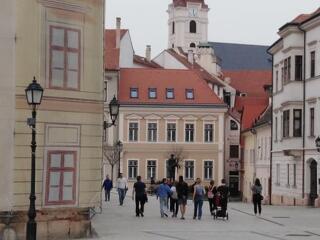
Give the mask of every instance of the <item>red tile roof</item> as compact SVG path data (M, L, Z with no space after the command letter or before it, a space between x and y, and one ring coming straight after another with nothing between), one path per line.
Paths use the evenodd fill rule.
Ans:
M210 82L219 86L223 86L216 77L207 72L207 71L198 64L196 63L192 64L188 61L188 57L186 53L185 54L181 48L178 48L179 53L174 50L175 49L170 49L166 50L168 53L181 63L187 68L196 72L199 76L205 80L205 81Z
M122 104L143 104L188 105L218 105L225 106L224 104L198 75L194 72L190 70L153 69L141 68L129 68L120 70L120 90L118 98ZM148 88L157 88L157 99L149 99L148 94ZM166 88L173 88L175 97L174 99L166 99ZM130 88L138 88L139 98L130 98ZM186 89L194 89L194 99L186 99Z
M155 62L153 61L149 61L144 57L142 57L138 55L134 55L134 57L133 61L138 64L148 68L163 68Z
M208 9L208 5L206 4L205 4L204 0L173 0L173 4L175 7L180 6L185 7L187 6L187 2L194 3L201 3L203 8Z
M245 130L250 129L255 122L259 117L266 109L268 106L268 105L250 104L251 105L246 105L243 110L242 116L241 127L242 131Z
M116 29L108 29L106 30L105 31L105 69L110 70L119 70L119 60L120 50L116 48ZM126 29L121 29L120 34L121 40L122 38L128 30Z

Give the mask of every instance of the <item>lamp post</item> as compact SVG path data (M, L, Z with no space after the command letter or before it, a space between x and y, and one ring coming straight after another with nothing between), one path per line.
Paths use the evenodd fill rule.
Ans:
M319 135L315 141L316 147L318 152L320 152L320 137Z
M31 152L32 152L31 157L31 181L30 202L28 213L27 232L26 231L27 240L36 240L37 224L35 220L36 216L35 202L36 198L35 193L35 171L36 139L36 110L37 106L41 104L43 93L43 88L37 82L34 76L32 83L25 89L26 98L28 103L32 108L32 117L27 120L28 125L31 127L32 131Z
M115 95L109 104L109 112L111 120L111 123L109 123L106 121L104 121L104 129L111 128L109 127L114 126L119 114L119 110L120 106L119 102L116 98Z
M120 174L120 167L121 157L121 153L123 149L123 143L119 140L116 145L118 154L118 178Z

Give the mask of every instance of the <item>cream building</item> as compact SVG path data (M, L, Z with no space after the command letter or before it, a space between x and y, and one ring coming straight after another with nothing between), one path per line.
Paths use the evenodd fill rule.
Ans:
M315 144L315 139L320 135L319 128L319 96L320 80L319 82L320 69L318 64L320 56L319 52L320 20L320 11L319 9L313 13L300 15L290 22L286 24L279 29L279 33L280 39L269 48L269 52L273 55L273 122L272 171L272 201L274 204L297 205L310 205L319 206L319 195L320 191L319 182L320 177L319 164L320 159Z
M150 69L131 69L120 69L120 90L118 95L121 105L119 120L119 139L124 143L120 169L129 180L130 184L134 182L137 176L141 175L143 179L148 181L152 178L159 180L167 176L167 161L172 153L181 158L180 167L176 176L181 175L191 184L198 177L202 178L206 185L212 178L218 183L224 176L224 120L227 107L210 89L194 71L184 70Z
M36 190L36 201L38 232L38 239L65 237L77 237L86 236L91 230L88 208L100 206L102 151L103 100L103 68L104 0L50 0L9 1L5 0L1 5L1 44L1 48L5 48L5 55L1 55L1 86L1 98L6 97L6 103L1 101L1 110L7 113L5 117L1 114L1 126L5 125L6 140L1 133L0 150L5 157L0 160L2 177L6 178L5 185L1 184L0 211L13 211L14 220L10 227L15 230L19 239L25 239L26 211L29 205L31 162L31 130L26 123L26 119L30 117L31 111L27 104L24 91L34 76L44 89L44 96L40 107L37 112ZM5 219L1 219L0 228L3 228Z

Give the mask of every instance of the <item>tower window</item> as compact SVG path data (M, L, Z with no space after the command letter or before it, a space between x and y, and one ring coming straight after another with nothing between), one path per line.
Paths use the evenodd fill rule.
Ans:
M175 34L175 22L172 22L172 34Z
M197 31L197 26L195 21L193 20L191 21L190 22L190 33L196 33Z
M196 46L196 44L195 43L191 43L190 46L190 48L195 48Z

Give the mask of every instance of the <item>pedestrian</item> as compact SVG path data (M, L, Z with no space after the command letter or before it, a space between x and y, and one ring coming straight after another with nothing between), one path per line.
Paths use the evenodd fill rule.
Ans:
M180 207L181 217L180 219L183 220L185 220L185 217L187 201L189 192L189 188L187 183L183 180L183 176L179 176L179 180L177 185L176 187L178 198L178 202Z
M197 178L196 181L196 183L194 187L193 197L194 207L194 214L193 219L196 219L198 216L198 220L201 220L202 214L202 209L205 192L205 190L201 183L201 179L199 178Z
M157 200L159 197L160 205L160 213L162 218L165 217L163 216L168 217L168 197L171 193L171 191L168 185L167 184L167 180L165 177L162 182L157 189Z
M263 196L261 195L262 191L262 187L259 179L258 178L255 180L255 184L251 187L252 195L252 199L254 206L254 212L256 216L257 214L258 211L260 216L261 214L261 201L263 200Z
M226 180L224 179L221 180L221 184L217 189L217 193L218 191L221 197L221 209L223 213L225 219L227 218L226 214L227 212L227 208L229 193L229 188L226 184Z
M215 204L215 200L214 198L216 197L217 191L216 187L214 185L214 180L211 180L208 188L207 197L208 198L209 208L211 215L213 215L213 211L214 211L216 207Z
M179 207L178 200L178 196L176 188L177 183L175 182L174 182L171 188L171 203L170 207L172 207L172 213L173 213L172 217L175 218L177 217L177 215Z
M168 204L168 208L170 209L170 212L173 212L173 206L172 202L173 202L170 194L168 197L167 204ZM170 178L167 178L167 185L169 186L170 190L173 185L173 183Z
M113 187L113 183L111 179L110 180L109 175L106 175L106 178L103 183L102 188L103 189L105 190L105 201L110 201L110 193Z
M146 186L144 182L142 182L141 177L142 176L137 176L137 181L138 182L134 183L132 194L132 200L135 200L136 210L136 217L140 217L138 216L144 217L144 205L146 201Z
M119 203L121 207L123 205L126 193L127 189L128 191L127 183L127 179L124 177L123 177L122 173L120 173L118 178L117 181L117 187L119 198Z

